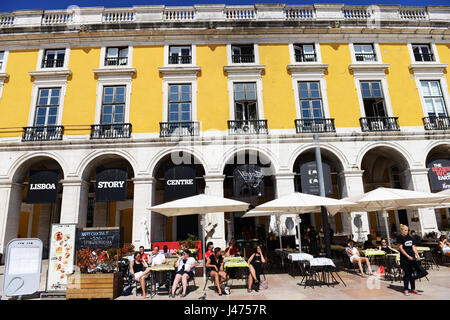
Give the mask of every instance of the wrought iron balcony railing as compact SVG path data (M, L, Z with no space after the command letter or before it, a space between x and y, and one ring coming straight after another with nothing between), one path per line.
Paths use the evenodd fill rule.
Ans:
M433 53L414 53L415 61L418 62L432 62L434 61L434 57Z
M255 58L254 54L234 54L233 53L232 58L233 63L253 63L255 62Z
M62 140L64 128L63 126L35 126L33 127L23 127L24 131L22 137L22 141L43 141Z
M200 126L199 122L193 121L186 121L184 122L160 122L160 137L184 136L198 136L200 131Z
M91 125L91 130L90 139L113 139L130 138L132 126L131 123L115 123L113 124L99 124Z
M64 65L64 59L44 59L42 62L42 68L46 68L63 67Z
M363 132L370 132L391 131L400 131L400 128L398 124L398 117L361 117L360 120L361 127Z
M440 117L424 117L423 120L425 130L449 130L450 128L450 117L442 116L438 116Z
M267 120L228 120L228 124L229 134L233 135L248 134L268 134Z
M317 60L316 54L315 53L313 54L295 54L296 63L297 62L316 62Z
M366 54L360 53L355 53L355 55L356 61L360 62L362 61L366 62L368 61L373 62L377 61L377 59L375 53L364 53Z
M334 122L334 118L315 118L313 119L296 119L295 122L296 129L296 133L318 133L331 132L335 132L336 130Z
M128 57L108 57L106 58L105 59L105 66L118 66L127 65L128 61Z
M193 57L189 56L184 55L186 56L169 56L169 64L191 64L192 58Z

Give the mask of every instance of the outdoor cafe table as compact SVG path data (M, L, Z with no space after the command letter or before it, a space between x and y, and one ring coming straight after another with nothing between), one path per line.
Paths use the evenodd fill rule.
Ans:
M363 250L364 256L368 258L371 263L372 263L378 260L377 258L378 258L386 255L385 251L381 250L373 249L366 249L368 250Z
M238 272L239 271L242 271L242 275L243 277L236 279L241 279L246 281L246 286L247 284L248 278L249 266L247 262L241 257L225 257L224 260L224 270L228 275L231 268L232 269L236 268ZM227 287L228 285L228 279L227 281Z
M156 284L155 280L157 276L159 280L160 281L158 281L161 286L161 281L163 273L166 272L170 272L175 271L175 267L174 265L176 261L174 262L173 263L173 259L166 259L166 263L164 264L153 266L150 267L150 273L151 289L151 293L150 297L152 298L157 292L156 291ZM170 291L170 286L169 279L167 279L167 286Z

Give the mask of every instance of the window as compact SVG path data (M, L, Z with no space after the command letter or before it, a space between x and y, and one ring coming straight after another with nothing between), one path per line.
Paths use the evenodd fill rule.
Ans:
M379 81L361 81L361 89L364 106L366 117L385 117L387 116L385 108L384 99L382 91L381 82Z
M109 86L103 88L102 112L101 119L101 124L124 123L125 103L125 86Z
M319 82L299 82L298 85L300 104L301 111L301 115L303 119L308 118L323 118L322 100L321 95L320 86Z
M169 117L168 115L169 122L178 122L191 121L191 102L192 104L191 95L191 84L173 84L169 86Z
M58 110L60 100L60 96L61 88L43 88L39 89L38 98L36 109L35 126L54 126L57 124Z
M127 65L128 63L128 47L110 47L106 49L105 66L118 66Z
M235 112L235 120L258 120L257 104L256 83L252 82L250 83L234 83L234 90Z
M447 114L444 100L440 85L440 82L436 80L432 81L424 80L426 81L420 81L422 89L423 96L425 103L426 109L429 117L437 117L441 116L445 117Z
M191 46L170 46L169 49L169 64L188 64L192 63L192 61Z
M294 44L295 61L298 62L316 62L317 60L314 44Z
M232 62L235 63L255 63L254 46L252 45L232 45L231 48L232 58Z
M415 59L416 62L419 62L424 61L422 62L430 61L434 61L433 52L432 54L431 48L429 44L413 44L412 47L413 52Z
M47 49L49 50L45 50L44 57L42 63L42 68L49 68L62 67L64 66L65 50L66 49Z
M0 51L0 70L2 70L4 61L4 57L5 55L4 51Z
M365 62L369 61L370 62L377 61L376 55L374 51L374 48L372 44L354 44L355 59L359 62Z

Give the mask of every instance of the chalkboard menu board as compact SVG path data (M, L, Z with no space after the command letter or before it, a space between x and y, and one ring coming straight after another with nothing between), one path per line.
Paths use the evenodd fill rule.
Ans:
M85 249L83 248L98 249L121 248L123 245L122 239L123 231L123 227L112 227L110 228L85 228L77 230L76 243L76 249Z

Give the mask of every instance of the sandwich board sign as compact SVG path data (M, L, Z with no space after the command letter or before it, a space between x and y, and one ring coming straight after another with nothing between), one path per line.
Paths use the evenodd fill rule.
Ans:
M30 295L39 290L40 285L42 258L43 245L41 240L36 238L21 238L11 240L7 245L6 252L5 267L3 283L3 291L6 296L17 296Z

